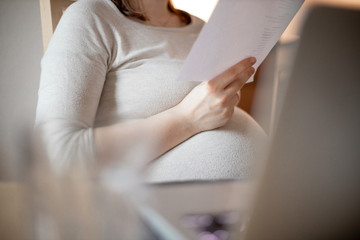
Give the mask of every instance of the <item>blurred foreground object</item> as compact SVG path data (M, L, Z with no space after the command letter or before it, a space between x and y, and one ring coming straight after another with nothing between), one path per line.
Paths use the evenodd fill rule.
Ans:
M114 191L100 181L93 172L82 169L73 168L59 176L51 167L44 153L42 146L34 137L24 136L22 141L16 143L18 153L16 156L20 159L6 159L10 161L23 161L22 179L17 181L0 182L0 201L1 205L0 220L0 239L9 240L25 239L34 240L60 240L64 239L79 240L94 240L102 239L106 240L119 239L140 239L142 233L139 229L139 217L131 198L127 192ZM122 185L130 184L127 182Z
M276 129L267 165L253 210L253 213L245 239L269 239L360 239L360 147L360 64L360 10L322 6L312 8L304 26L283 106Z

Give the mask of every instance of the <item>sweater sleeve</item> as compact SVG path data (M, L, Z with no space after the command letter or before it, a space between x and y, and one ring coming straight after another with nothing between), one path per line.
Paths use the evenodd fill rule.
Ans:
M64 170L75 164L82 166L87 166L95 160L93 131L94 120L108 69L112 43L111 27L104 18L100 7L89 4L85 1L80 1L71 5L65 12L41 61L41 75L36 116L36 127L39 129L52 165L57 170Z

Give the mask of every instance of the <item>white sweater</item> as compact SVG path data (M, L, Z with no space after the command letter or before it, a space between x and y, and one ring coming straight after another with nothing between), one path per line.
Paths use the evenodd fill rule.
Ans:
M36 124L41 127L51 161L55 167L60 169L68 166L75 161L85 166L94 161L93 128L119 122L145 118L175 106L186 96L197 83L191 82L177 82L176 78L182 65L203 25L202 21L192 15L192 24L179 28L153 27L136 22L122 15L110 0L80 0L70 6L65 12L59 23L41 63L42 68L38 103ZM191 179L205 179L239 177L246 177L249 168L248 164L252 161L255 139L264 133L250 117L240 110L236 110L233 118L227 125L219 129L198 134L166 153L153 163L148 173L148 179L152 181L161 181Z

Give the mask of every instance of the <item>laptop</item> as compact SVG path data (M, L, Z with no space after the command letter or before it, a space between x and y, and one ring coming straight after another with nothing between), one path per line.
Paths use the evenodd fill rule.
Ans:
M265 169L251 215L244 239L248 240L261 239L359 239L360 227L360 10L346 9L324 6L316 6L310 12L304 25L286 95Z

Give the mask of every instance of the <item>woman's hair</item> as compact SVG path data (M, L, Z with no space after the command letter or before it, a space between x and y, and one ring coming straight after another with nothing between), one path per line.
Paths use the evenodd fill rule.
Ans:
M145 13L135 10L138 6L139 5L138 1L130 0L111 0L117 7L120 11L123 14L128 17L133 17L141 20L144 21L148 20ZM168 9L173 13L180 17L181 21L182 21L187 24L191 23L191 18L189 14L187 12L176 9L173 4L171 0L169 0L168 3Z

